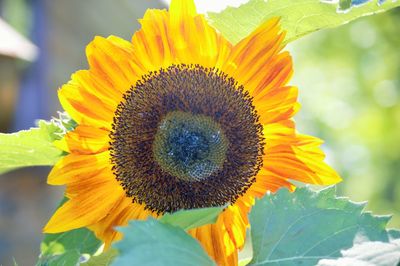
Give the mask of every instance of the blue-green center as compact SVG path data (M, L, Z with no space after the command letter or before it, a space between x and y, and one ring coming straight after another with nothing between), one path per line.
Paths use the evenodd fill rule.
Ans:
M208 177L218 170L221 169L226 158L227 142L226 138L219 125L210 117L203 115L199 115L178 111L174 111L167 114L160 123L153 145L153 153L156 160L163 170L180 179L188 181L198 181Z

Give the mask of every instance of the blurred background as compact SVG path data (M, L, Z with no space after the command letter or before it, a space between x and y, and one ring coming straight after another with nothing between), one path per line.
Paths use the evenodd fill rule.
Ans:
M400 37L400 8L386 13L361 19L342 27L313 34L293 43L289 47L294 59L295 74L291 84L300 87L300 101L303 107L296 118L299 131L325 139L324 149L328 155L328 161L342 176L344 180L338 187L338 193L357 201L369 200L368 209L378 214L395 214L389 226L400 228ZM96 35L107 36L113 34L129 39L139 26L137 21L147 8L165 8L169 1L108 0L0 0L0 132L11 132L32 127L37 119L49 119L61 109L57 100L56 91L63 83L67 82L74 71L86 68L85 47ZM50 168L37 167L15 171L0 176L0 265L12 265L13 258L21 265L33 265L39 253L39 245L42 237L41 229L51 215L62 195L63 188L46 186L46 177ZM243 1L203 1L198 1L199 12L218 11L228 3L236 6Z

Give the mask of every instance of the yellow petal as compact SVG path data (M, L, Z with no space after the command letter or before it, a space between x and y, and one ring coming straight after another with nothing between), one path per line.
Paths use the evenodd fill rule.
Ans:
M171 19L171 24L174 25L180 26L184 23L183 22L193 17L197 14L196 9L194 2L194 0L172 0L170 4L170 8L169 11Z
M92 125L90 126L101 128L111 129L111 124L114 113L110 106L107 106L106 103L96 96L88 93L84 90L78 84L71 80L70 82L62 86L62 88L58 92L58 96L61 104L65 111L79 124ZM95 106L96 108L92 108Z
M108 82L113 89L120 92L121 95L133 86L140 77L148 71L141 68L134 59L136 54L132 44L126 41L114 36L107 38L97 36L87 47L86 50L89 65L92 71Z
M282 42L285 34L280 32L279 19L271 19L263 24L256 30L247 37L234 46L232 52L222 70L226 73L233 77L242 85L254 96L263 91L276 87L280 87L284 86L291 76L292 66L290 55L287 53L279 53L283 47Z
M123 194L117 193L110 193L110 190L106 188L107 184L92 189L91 193L86 193L69 200L55 212L47 224L44 229L44 233L57 233L88 226L97 222L107 215L111 209Z
M78 125L74 130L67 132L65 136L60 140L54 142L55 146L64 151L69 153L84 154L94 154L102 152L107 150L109 146L109 131L102 129L89 126L82 125Z
M120 240L122 238L122 234L116 231L114 227L117 225L120 226L126 226L130 220L142 220L146 219L150 216L156 217L155 214L147 210L145 210L145 206L137 203L133 203L131 198L125 197L121 197L121 200L115 204L113 208L110 210L108 215L96 223L90 226L89 229L93 230L98 238L103 240L105 243L105 249L108 249L111 245L112 242Z
M96 175L102 171L107 167L111 168L109 158L109 152L104 152L99 154L93 155L82 155L70 154L64 157L59 161L55 164L49 175L47 180L48 184L55 185L62 185L81 180Z
M267 170L281 176L286 179L291 179L300 181L304 183L320 185L328 185L337 183L341 181L340 176L329 166L323 161L325 156L318 146L321 143L315 137L316 144L310 144L313 142L307 137L305 142L305 136L300 135L295 137L290 143L282 143L276 146L267 146L263 166Z
M222 218L220 217L215 224L211 224L205 225L189 231L190 234L198 240L209 256L213 258L219 266L234 266L238 264L237 255L237 250L233 242L226 229Z
M260 122L263 124L268 124L285 120L289 119L294 116L299 109L299 105L297 102L298 91L296 87L292 87L278 87L267 91L262 97L258 97L254 98L254 103L257 107L257 111L260 115Z

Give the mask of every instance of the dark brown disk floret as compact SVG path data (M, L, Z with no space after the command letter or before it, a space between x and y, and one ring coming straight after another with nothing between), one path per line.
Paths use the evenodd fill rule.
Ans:
M166 69L162 69L144 76L125 94L115 113L110 145L111 158L114 173L127 195L135 202L143 204L149 209L158 213L172 212L177 210L216 206L234 203L253 183L256 175L262 165L262 159L264 142L261 125L250 95L232 78L214 68L207 68L197 65L173 65Z

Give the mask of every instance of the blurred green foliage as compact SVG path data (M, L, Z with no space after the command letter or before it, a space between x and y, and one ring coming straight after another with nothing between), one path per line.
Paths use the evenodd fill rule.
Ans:
M2 12L0 15L13 27L19 32L23 34L24 36L28 36L31 29L32 21L32 11L29 6L28 0L3 0L2 7Z
M318 32L291 44L294 60L295 77L291 83L299 86L302 109L296 118L299 131L320 137L326 142L324 148L328 155L328 160L345 179L339 186L339 193L357 201L369 201L368 208L379 214L394 214L391 226L400 227L400 61L399 49L400 45L400 10L396 9L387 13L357 20L356 22L335 29Z

